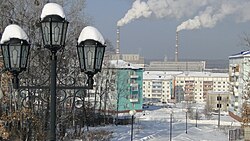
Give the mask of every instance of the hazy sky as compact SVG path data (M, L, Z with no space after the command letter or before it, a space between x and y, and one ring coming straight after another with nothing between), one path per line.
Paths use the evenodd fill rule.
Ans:
M250 34L250 0L190 0L136 0L87 0L86 10L86 14L92 18L94 26L102 33L105 38L111 40L115 48L116 46L116 32L117 24L121 25L120 35L121 37L120 42L121 44L120 53L138 53L148 59L164 59L165 55L170 60L174 60L176 30L179 30L179 59L228 59L228 56L239 52L247 48L241 45L242 40L241 38L245 33Z

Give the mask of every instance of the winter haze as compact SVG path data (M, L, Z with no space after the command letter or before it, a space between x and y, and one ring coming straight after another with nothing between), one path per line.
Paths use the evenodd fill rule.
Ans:
M121 53L138 53L148 59L162 59L166 57L170 60L174 60L175 44L175 35L177 30L179 33L179 59L227 59L229 55L239 52L247 48L242 44L242 39L241 37L248 33L250 16L248 13L250 12L250 1L246 0L191 0L104 0L87 0L86 11L87 15L93 18L94 24L103 33L107 39L111 40L114 46L116 45L116 30L117 26L120 26L120 33Z

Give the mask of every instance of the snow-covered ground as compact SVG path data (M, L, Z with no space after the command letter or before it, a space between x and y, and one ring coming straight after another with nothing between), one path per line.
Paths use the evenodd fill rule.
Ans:
M159 106L150 106L147 110L146 108L144 113L138 113L134 116L136 117L134 127L134 134L133 141L163 141L170 140L170 111L173 110L172 131L172 135L171 137L173 141L228 141L228 130L231 129L239 128L240 124L227 115L221 116L220 129L218 127L218 115L214 116L212 120L204 120L206 119L197 120L197 128L196 125L196 120L192 120L188 119L187 126L187 135L186 132L186 116L185 111L181 107L177 108L163 108ZM112 141L129 141L131 137L131 125L120 125L116 126L114 125L110 125L112 126L98 127L98 129L102 129L106 130L113 132L112 137L113 135Z

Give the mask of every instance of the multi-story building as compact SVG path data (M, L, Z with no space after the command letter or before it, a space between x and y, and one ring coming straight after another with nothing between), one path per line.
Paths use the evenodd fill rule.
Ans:
M161 102L166 102L175 100L175 102L187 101L204 102L206 101L207 93L210 91L223 92L227 92L229 87L229 79L227 73L222 73L200 72L186 72L152 71L145 71L143 75L144 76L143 85L143 94L145 99L153 100L155 99Z
M229 106L229 96L230 96L229 92L217 92L209 91L207 97L207 101L206 99L207 105L208 107L212 109L210 110L217 111L218 111L220 107L220 109L221 111L228 112Z
M111 63L111 68L113 69L116 76L115 80L115 87L111 90L111 95L113 95L113 99L116 103L115 102L117 112L122 113L127 113L131 110L142 111L142 105L143 101L142 96L142 88L143 72L143 68L139 66L120 60L112 60Z
M172 76L166 73L167 72L153 71L145 71L143 75L143 94L144 100L145 102L149 101L154 102L170 102L172 94Z
M184 97L184 100L193 101L200 103L201 102L206 102L207 95L209 91L220 92L227 92L229 87L228 81L229 83L228 73L220 73L202 72L185 72L181 74L176 76L176 80L175 87L176 87L180 88L178 90L180 91L176 91L175 95Z
M239 121L243 121L244 118L247 118L246 124L250 124L250 117L244 117L245 115L241 114L247 112L244 110L250 110L250 109L246 109L247 106L248 108L250 104L249 100L250 96L249 91L249 87L250 67L250 51L244 51L237 54L229 56L229 68L230 88L230 100L229 115L235 119Z

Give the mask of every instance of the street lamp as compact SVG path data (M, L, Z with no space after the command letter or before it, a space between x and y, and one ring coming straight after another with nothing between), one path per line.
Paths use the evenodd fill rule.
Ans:
M77 50L79 58L80 67L81 71L86 73L88 76L88 84L89 88L92 88L93 86L93 75L101 71L102 63L104 55L105 47L105 43L103 38L100 32L95 28L91 26L86 26L82 31L79 37L77 44Z
M42 11L40 25L41 23L41 28L43 43L44 47L50 50L51 52L51 59L50 57L51 63L51 68L50 77L51 85L50 83L51 103L51 115L50 119L51 131L50 130L51 136L50 135L52 141L56 140L56 88L56 74L57 56L56 54L58 50L59 50L65 46L65 42L68 24L68 23L65 18L65 16L63 10L61 6L55 3L47 3L44 7ZM53 6L54 11L50 11Z
M130 110L129 113L130 114L132 119L131 120L131 141L133 141L133 129L134 115L136 114L136 110Z
M7 26L4 31L0 42L4 63L5 70L6 70L12 73L13 77L12 79L13 85L14 88L17 89L19 84L18 77L19 73L20 73L25 70L26 70L27 64L28 54L29 56L30 45L28 40L29 40L26 34L23 30L22 28L17 25L13 24Z
M43 43L44 47L51 51L51 56L50 61L51 61L50 84L50 97L51 95L50 104L50 141L56 141L56 111L57 97L56 93L57 87L57 83L56 78L57 74L56 70L57 62L57 51L61 49L65 46L65 42L68 25L68 21L66 21L65 16L63 10L61 6L55 3L47 3L44 7L42 11L40 24L41 28ZM14 88L18 90L18 74L25 70L26 70L30 46L28 42L28 38L26 34L19 26L15 25L8 25L5 29L2 37L0 43L4 62L4 66L7 71L11 72L14 77L13 80ZM80 69L88 75L88 84L86 88L93 88L93 77L96 73L101 71L102 63L104 55L105 49L105 43L104 39L101 34L96 28L90 26L86 26L82 31L78 39L77 48L78 55L79 59ZM47 87L39 87L38 85L37 89L43 89Z

